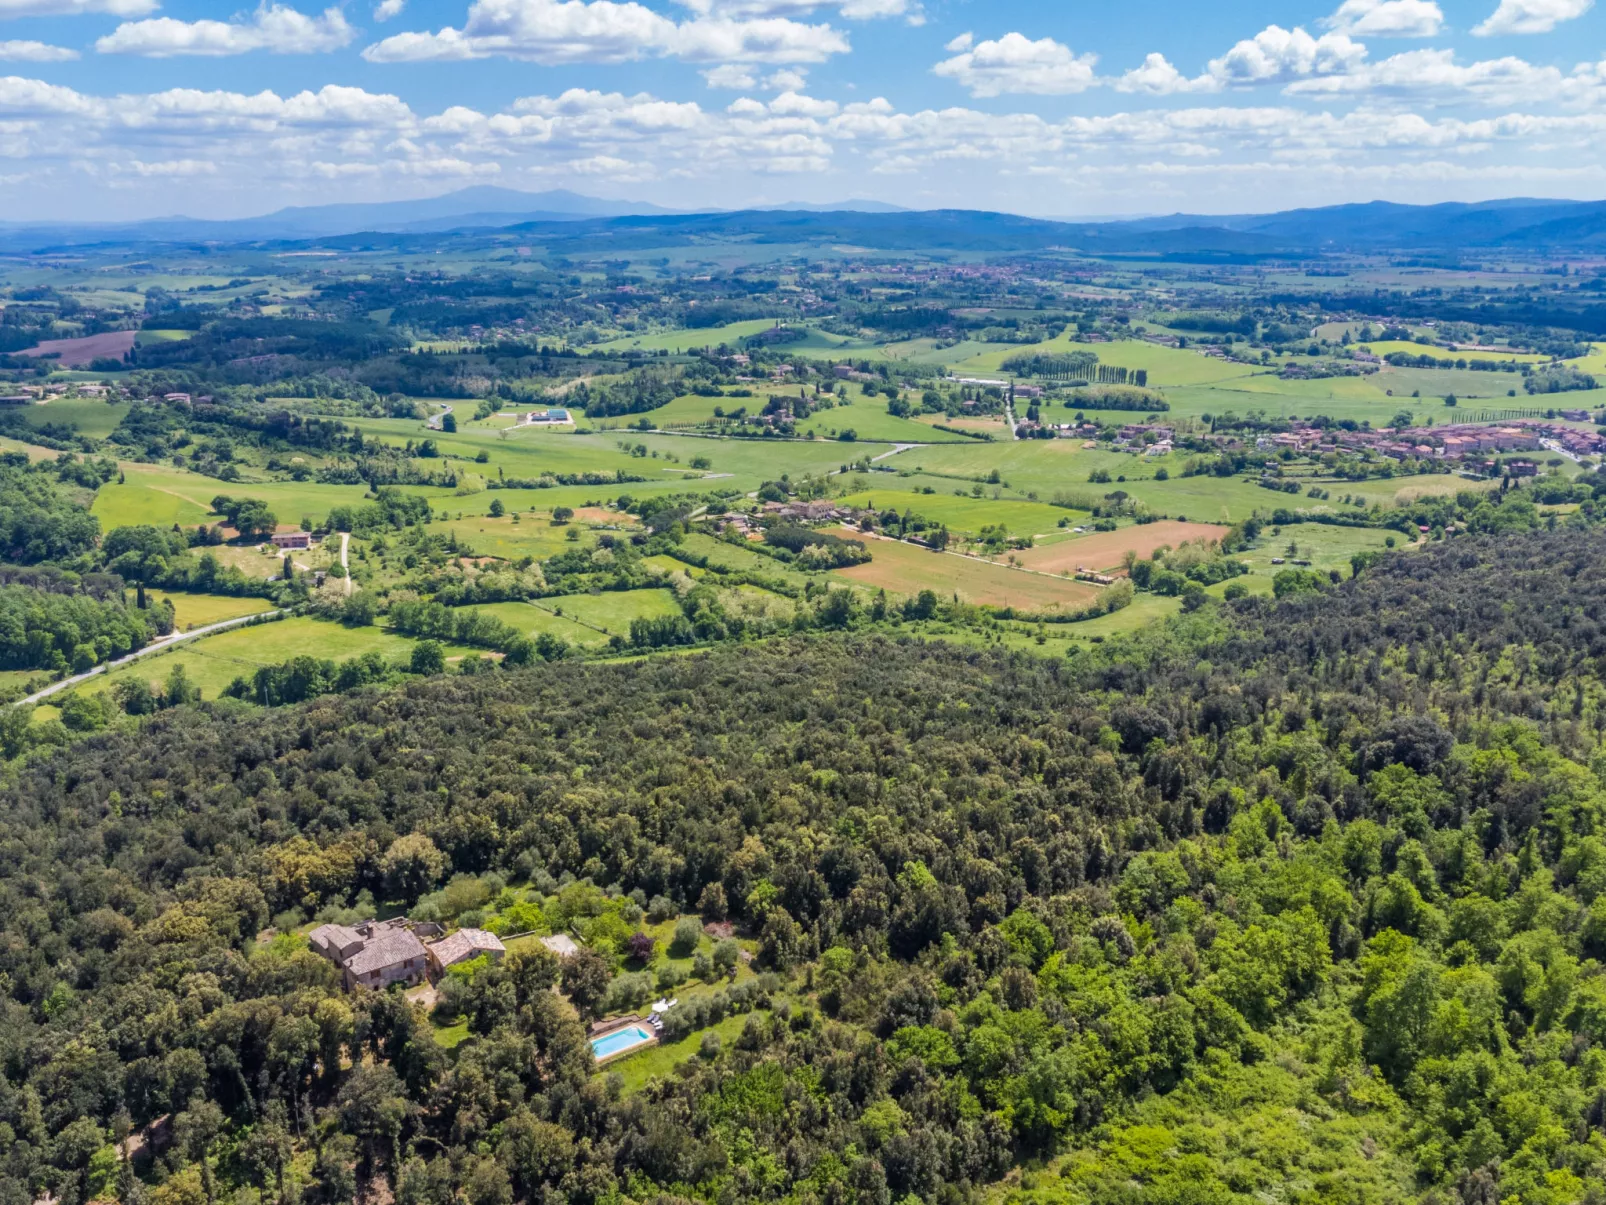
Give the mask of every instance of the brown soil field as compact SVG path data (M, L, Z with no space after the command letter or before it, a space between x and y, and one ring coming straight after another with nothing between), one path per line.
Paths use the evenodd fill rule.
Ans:
M100 357L121 358L133 348L136 335L135 331L114 331L78 338L43 341L31 348L15 354L36 357L58 352L60 366L71 368L81 367Z
M580 507L575 509L575 519L586 522L609 523L632 523L636 521L634 516L628 513L603 507Z
M1065 541L1022 551L1015 554L1022 565L1044 572L1056 573L1068 570L1075 572L1079 566L1088 571L1103 572L1120 568L1125 550L1132 549L1141 557L1148 557L1159 547L1167 545L1175 547L1185 542L1202 538L1216 540L1225 535L1230 528L1222 525L1164 520L1154 523L1123 528L1114 532L1095 533Z

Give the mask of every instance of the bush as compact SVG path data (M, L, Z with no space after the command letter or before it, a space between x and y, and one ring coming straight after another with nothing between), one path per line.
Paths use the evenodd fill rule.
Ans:
M695 950L702 937L702 926L695 917L687 916L679 919L674 927L670 953L676 957L685 957Z

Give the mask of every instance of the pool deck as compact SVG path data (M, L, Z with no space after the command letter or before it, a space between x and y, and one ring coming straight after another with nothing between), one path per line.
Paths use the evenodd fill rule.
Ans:
M624 1029L638 1027L648 1035L646 1039L629 1047L606 1056L598 1056L593 1045L594 1063L600 1067L625 1058L659 1043L659 1037L653 1030L649 1022L633 1016L606 1023L594 1028L587 1041L592 1042Z

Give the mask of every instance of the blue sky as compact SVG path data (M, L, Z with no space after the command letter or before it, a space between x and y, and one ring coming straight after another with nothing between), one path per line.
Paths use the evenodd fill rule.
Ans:
M1031 4L1008 0L432 0L287 1L237 9L196 0L0 0L0 214L9 219L118 219L173 214L241 217L286 205L431 195L478 182L531 190L559 187L684 207L869 197L916 207L966 206L1054 216L1253 211L1377 198L1421 202L1514 196L1606 197L1606 19L1585 0L1334 0L1328 4L1210 3Z

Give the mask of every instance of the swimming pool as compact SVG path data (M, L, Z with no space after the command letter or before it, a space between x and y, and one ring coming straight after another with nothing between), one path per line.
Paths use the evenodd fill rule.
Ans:
M641 1025L634 1025L617 1030L591 1040L594 1058L600 1061L625 1052L653 1041L653 1034Z

